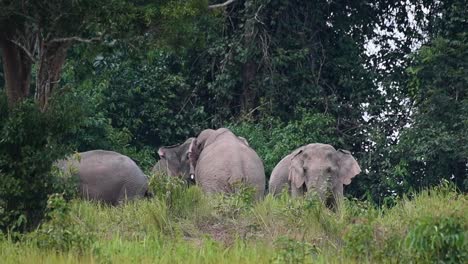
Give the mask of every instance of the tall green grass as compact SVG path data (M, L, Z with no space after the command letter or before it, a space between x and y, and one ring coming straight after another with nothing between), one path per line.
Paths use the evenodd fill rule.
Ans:
M312 195L299 199L292 199L285 193L277 197L268 196L256 203L249 188L240 188L236 194L206 196L197 186L187 187L183 182L159 175L149 183L155 195L153 199L129 202L119 207L114 207L77 200L66 203L57 196L50 198L47 219L36 231L16 239L8 235L0 236L0 258L3 263L319 263L466 263L468 248L467 244L468 212L467 195L459 193L450 186L442 186L417 193L412 199L406 198L399 200L393 208L380 208L366 202L344 200L337 212L329 211Z

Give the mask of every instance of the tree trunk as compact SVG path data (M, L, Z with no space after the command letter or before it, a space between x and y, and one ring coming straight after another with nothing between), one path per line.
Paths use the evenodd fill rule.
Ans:
M241 114L246 114L251 112L254 108L257 95L257 91L253 85L256 77L258 64L256 63L256 59L254 55L250 54L247 60L242 66L242 92L240 100L241 104ZM256 22L252 18L248 18L245 24L244 31L243 41L243 45L246 51L250 53L255 50L258 43L256 43L256 37L258 30L256 27Z
M0 36L0 48L2 52L2 57L6 91L8 100L8 104L10 108L23 100L29 96L31 70L32 62L25 52L5 36Z
M40 47L39 62L37 72L35 99L39 104L42 111L46 110L48 105L48 101L58 83L59 83L62 69L65 62L68 49L71 45L71 41L44 43Z
M242 71L242 78L243 84L242 84L241 107L241 113L245 114L250 112L255 107L255 103L257 95L257 92L253 86L253 83L255 79L257 71L257 64L252 59L243 64Z

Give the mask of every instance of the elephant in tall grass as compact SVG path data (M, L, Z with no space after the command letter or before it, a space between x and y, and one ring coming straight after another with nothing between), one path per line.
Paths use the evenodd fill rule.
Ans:
M78 177L81 196L85 199L99 201L110 204L115 205L119 204L126 200L130 200L150 195L148 191L148 180L146 176L138 166L131 158L113 151L97 150L82 152L57 162L56 166L63 171Z
M353 177L360 173L361 169L357 162L348 150L336 150L332 145L316 143L303 146L295 150L280 161L273 170L269 182L269 192L275 195L282 191L283 188L290 188L291 196L298 196L302 195L307 191L315 191L321 200L330 206L336 205L337 200L343 198L343 185L349 185Z
M190 164L188 156L189 150L190 145L194 138L192 137L180 144L173 145L160 147L158 150L158 155L160 156L160 160L156 163L152 169L152 173L162 173L166 174L170 176L180 176L184 179L188 181L193 181L194 179L190 177ZM241 142L247 146L249 146L248 141L244 138L239 136L238 138Z
M263 197L265 189L265 176L263 163L257 154L248 144L245 139L237 137L228 128L221 128L216 130L210 129L203 130L192 142L189 149L190 167L191 176L193 175L197 184L207 193L232 192L235 190L235 184L240 183L254 187L257 200Z
M194 138L188 138L186 141L180 144L169 146L164 146L158 149L158 154L160 159L153 168L152 171L154 173L164 173L170 176L179 176L188 181L190 180L190 164L188 156L189 148L191 143Z

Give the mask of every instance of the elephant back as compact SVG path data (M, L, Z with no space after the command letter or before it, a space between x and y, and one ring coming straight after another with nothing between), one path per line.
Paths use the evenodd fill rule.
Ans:
M117 204L124 200L128 200L143 196L146 192L148 187L148 182L146 176L133 160L128 157L113 151L96 150L79 153L76 158L76 156L68 158L64 166L62 162L62 168L71 171L78 177L80 186L81 194L83 198L91 200L96 200L112 204Z
M263 196L265 187L265 175L262 161L254 150L240 140L231 131L227 131L217 135L216 139L203 149L197 163L197 180L203 185L211 186L215 180L216 188L220 188L224 191L230 191L230 186L237 182L242 182L255 187L257 191L257 197Z

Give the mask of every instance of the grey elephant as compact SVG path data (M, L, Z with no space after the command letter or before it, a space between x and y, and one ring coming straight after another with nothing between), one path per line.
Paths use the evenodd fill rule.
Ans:
M281 192L283 188L290 188L291 196L298 196L303 195L305 191L313 190L317 193L321 200L330 206L336 205L338 199L343 198L343 185L349 185L353 177L360 173L361 170L357 162L348 150L336 150L332 145L316 143L303 146L297 149L282 159L275 167L272 172L269 183L269 192L275 195Z
M188 156L189 148L191 143L194 138L188 138L184 143L170 146L166 146L159 148L158 153L161 159L158 161L152 169L152 173L164 173L170 176L179 176L188 181L189 180L190 164Z
M114 205L121 204L123 201L151 195L148 191L148 180L146 176L133 160L128 157L113 151L96 150L83 152L63 160L58 161L56 164L58 168L65 172L71 172L74 176L78 176L80 191L81 195L84 199L95 200Z
M170 176L180 176L184 179L190 182L194 180L190 178L190 163L188 158L189 148L191 143L194 138L189 138L183 143L170 146L164 146L158 149L158 154L161 159L156 163L152 169L152 173L162 173L166 174ZM247 146L249 146L248 141L243 137L237 137L241 142Z
M207 193L230 192L234 191L236 183L241 183L255 188L256 199L260 199L264 195L265 187L265 176L263 163L255 151L249 147L247 141L234 135L228 128L221 128L216 130L208 129L202 131L192 142L189 149L190 167L191 176L193 175L197 184Z

